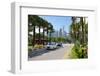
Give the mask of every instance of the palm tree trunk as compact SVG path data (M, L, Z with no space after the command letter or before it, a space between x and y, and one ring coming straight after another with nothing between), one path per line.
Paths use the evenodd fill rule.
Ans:
M44 26L43 29L43 46L44 44L44 39L45 41L44 36Z
M75 40L77 40L77 26L75 22Z
M47 28L47 45L48 43L48 26Z
M82 46L84 43L84 26L83 21L83 17L81 17L81 21L82 29ZM82 58L84 58L84 50L82 50Z
M40 32L40 24L39 26L39 39L38 37L39 41L39 45L41 43Z
M35 44L35 26L33 26L33 48Z
M84 18L84 25L85 23L84 28L84 43L86 43L86 25L85 16Z
M51 31L50 33L50 45L51 43Z
M84 42L84 26L83 21L83 17L81 17L81 21L82 29L82 45Z

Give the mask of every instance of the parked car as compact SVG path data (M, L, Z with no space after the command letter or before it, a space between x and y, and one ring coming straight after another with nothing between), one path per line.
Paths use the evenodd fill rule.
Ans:
M62 43L57 43L58 48L59 47L62 47Z
M56 49L57 47L56 43L54 42L50 42L52 43L48 43L46 47L48 49Z

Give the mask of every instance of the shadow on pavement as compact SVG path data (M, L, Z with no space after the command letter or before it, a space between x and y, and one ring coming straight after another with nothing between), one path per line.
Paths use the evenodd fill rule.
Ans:
M37 56L39 56L45 53L47 53L51 51L56 51L56 49L48 49L44 48L42 49L34 50L28 53L28 57L31 58ZM58 48L57 47L57 49L58 49Z

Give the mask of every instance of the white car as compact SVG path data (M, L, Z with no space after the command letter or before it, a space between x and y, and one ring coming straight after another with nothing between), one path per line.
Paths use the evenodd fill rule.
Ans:
M48 49L56 49L57 47L56 43L50 42L52 43L48 43L46 47Z

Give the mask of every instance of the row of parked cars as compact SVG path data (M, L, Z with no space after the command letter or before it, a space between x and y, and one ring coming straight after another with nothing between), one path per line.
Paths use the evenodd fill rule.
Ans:
M60 47L63 47L62 43L51 42L47 44L46 47L48 49L56 49Z

